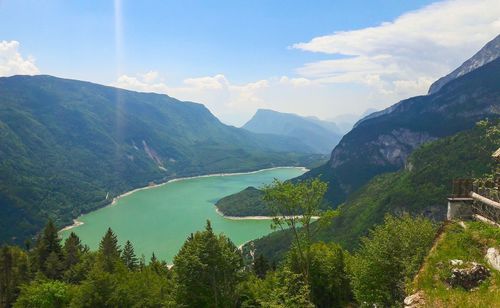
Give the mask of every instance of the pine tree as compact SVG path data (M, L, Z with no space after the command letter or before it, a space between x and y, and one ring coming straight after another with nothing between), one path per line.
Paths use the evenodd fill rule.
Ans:
M62 260L62 249L59 236L56 228L52 220L49 220L41 235L38 236L35 252L34 253L36 262L35 267L38 270L47 275L46 268L46 262L49 257L53 252L59 262L63 261ZM51 261L53 264L55 261L54 256ZM54 267L54 264L50 265ZM61 268L60 264L58 267Z
M64 243L63 252L64 250L64 266L66 270L77 264L80 260L81 255L84 249L78 236L73 232L71 233Z
M209 221L207 223L205 231L196 233L186 241L174 260L174 270L179 288L178 295L180 303L190 307L233 307L236 300L236 287L240 279L239 272L243 268L243 263L241 255L238 249L228 238L223 235L216 236Z
M130 241L127 240L123 250L122 255L121 257L124 263L130 270L134 270L137 268L138 260L134 252L134 250L133 246Z
M255 259L253 268L254 272L258 277L262 279L265 278L267 272L270 268L269 261L268 263L267 259L261 254Z
M44 272L47 277L51 279L56 279L60 278L64 264L62 263L60 258L56 252L51 252L45 262L45 268Z
M11 300L13 296L13 291L11 286L12 284L12 273L13 263L12 256L10 250L8 246L3 246L0 252L0 307L8 307Z
M114 263L120 260L120 249L118 243L117 237L114 233L110 227L102 239L99 246L99 256L102 261L103 270L109 272L113 272L115 267Z

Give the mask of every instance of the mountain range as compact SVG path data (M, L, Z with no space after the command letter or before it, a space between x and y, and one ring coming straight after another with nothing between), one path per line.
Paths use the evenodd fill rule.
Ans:
M292 137L301 140L304 144L318 153L330 153L331 149L340 141L342 134L337 126L333 122L323 121L314 117L303 117L295 114L287 113L283 113L271 110L263 109L259 109L255 114L242 128L255 133L261 133Z
M430 94L406 99L384 110L370 115L359 121L351 131L345 135L332 152L330 160L325 164L311 170L295 180L319 177L330 185L325 198L335 207L339 207L340 215L334 219L330 227L317 236L319 240L336 242L352 250L359 244L359 238L367 233L374 225L382 222L385 213L400 214L406 212L423 215L442 221L446 208L446 197L451 191L451 180L455 178L480 176L491 170L491 153L500 146L498 135L500 123L500 66L498 36L467 62L472 66L462 65L460 77L455 71L439 80L448 80ZM256 241L251 245L259 252L274 260L289 247L290 238L286 232L277 232ZM489 119L489 126L496 134L475 125L481 120ZM496 59L487 58L484 54L497 54Z
M86 82L41 75L37 76L17 76L0 78L0 209L0 242L17 241L34 235L50 217L60 226L71 223L73 218L111 202L112 198L128 190L176 177L225 172L246 171L269 167L287 165L303 165L317 160L322 155L315 155L313 150L296 138L266 134L256 134L240 128L224 125L201 104L179 101L166 95L133 92Z
M375 176L382 173L395 171L404 167L411 152L423 144L473 127L477 121L486 118L498 118L500 114L500 59L495 59L457 78L449 78L448 83L444 84L439 91L426 95L414 97L404 100L384 110L371 115L358 122L352 130L344 136L340 142L333 150L329 162L304 174L302 178L320 177L330 183L327 198L336 205L342 203L349 194L357 190ZM483 57L481 52L465 63L478 63L476 56ZM488 46L499 46L488 42ZM498 37L491 42L498 42Z

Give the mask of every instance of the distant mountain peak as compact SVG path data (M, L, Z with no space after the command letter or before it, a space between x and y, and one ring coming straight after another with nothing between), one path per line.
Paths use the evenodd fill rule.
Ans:
M449 74L439 79L431 85L429 89L428 94L432 94L438 91L446 84L452 80L464 75L482 66L495 60L500 57L500 35L497 35L494 39L489 42L480 50L476 54L466 61L459 67L453 71Z
M295 138L301 141L319 153L330 153L334 146L337 144L341 137L338 127L333 122L324 121L314 117L306 117L291 113L285 113L267 109L258 109L254 115L242 128L255 133L280 135Z

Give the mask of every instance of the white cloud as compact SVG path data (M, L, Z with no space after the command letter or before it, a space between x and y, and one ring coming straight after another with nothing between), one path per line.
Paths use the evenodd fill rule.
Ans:
M179 99L193 101L205 104L208 108L218 116L225 119L229 119L229 122L233 124L242 124L247 118L249 113L254 111L258 108L269 107L260 97L259 93L270 87L269 81L265 80L261 80L244 84L237 84L231 83L223 74L185 79L181 86L171 86L159 78L159 73L152 71L145 74L138 74L137 76L121 75L113 85L119 87L138 91L164 93Z
M425 93L433 81L449 72L471 56L487 42L500 33L500 0L451 0L432 4L418 10L404 14L390 22L385 22L377 26L351 31L340 31L333 34L314 38L308 42L294 44L293 48L305 51L339 55L345 58L308 63L297 69L297 73L301 76L325 83L347 83L354 82L366 85L383 94L399 98Z
M159 73L154 71L135 76L122 75L114 85L135 90L164 93L180 99L203 103L217 116L226 122L234 124L243 124L259 108L269 108L285 112L292 112L304 115L314 115L327 118L346 113L360 114L369 108L381 109L409 97L426 93L431 83L455 68L481 48L484 44L500 33L500 0L449 0L432 4L418 10L403 14L394 20L375 26L356 30L336 32L330 35L313 38L309 42L294 44L293 48L307 52L331 54L333 59L307 63L296 69L294 76L272 77L238 85L222 74L185 79L180 86L171 86L161 79Z
M25 58L20 54L19 50L19 42L15 41L0 41L0 76L10 76L18 74L25 75L33 75L39 73L39 69L36 67L34 58L31 57Z

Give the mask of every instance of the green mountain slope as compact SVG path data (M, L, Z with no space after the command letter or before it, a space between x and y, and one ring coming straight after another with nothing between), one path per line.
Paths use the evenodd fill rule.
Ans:
M478 121L485 118L498 118L500 114L500 58L449 82L437 92L431 95L414 97L403 101L373 116L369 116L357 124L341 141L335 148L328 163L303 175L302 178L315 177L319 175L330 184L327 198L335 204L341 204L349 194L354 192L375 176L383 173L396 171L403 167L412 151L427 142L451 135L470 128Z
M80 81L63 79L47 76L15 76L0 79L0 210L0 242L22 239L35 233L50 216L60 225L70 223L72 218L110 202L114 196L136 187L148 185L151 181L161 181L174 177L213 173L251 170L279 165L301 165L317 158L309 148L296 139L270 135L256 134L223 124L202 105L189 102L181 102L165 95L132 92Z
M453 178L470 177L477 177L491 170L492 164L491 153L500 146L500 137L486 138L486 128L476 126L474 129L423 145L410 156L407 166L404 170L377 176L355 193L350 196L345 203L340 206L340 215L333 220L332 224L318 235L318 240L339 242L343 247L351 250L357 246L360 237L366 235L368 230L377 224L382 223L385 213L399 214L406 212L413 214L421 214L439 220L444 219L446 211L447 201L446 197L451 193L451 183ZM254 242L256 250L275 260L289 247L290 237L286 232L277 232ZM500 122L493 126L500 130Z
M334 123L320 120L316 118L304 117L295 114L283 113L271 110L259 109L256 113L242 128L252 132L272 134L297 138L313 149L318 153L322 153L329 154L334 146L340 141L341 135Z
M263 193L262 191L254 187L250 186L240 192L227 196L221 199L215 204L220 212L227 216L268 216L271 214L266 204L262 201Z

